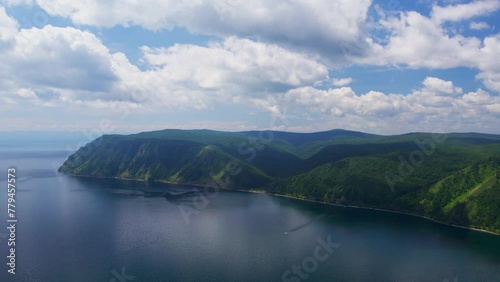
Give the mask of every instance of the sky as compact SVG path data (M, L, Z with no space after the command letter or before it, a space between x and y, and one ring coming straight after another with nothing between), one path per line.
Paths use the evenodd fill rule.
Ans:
M459 0L334 0L142 0L85 0L77 1L55 0L0 0L0 131L84 132L94 134L128 133L172 128L235 131L272 129L299 132L311 132L335 129L346 129L386 135L413 132L479 132L500 134L500 0L463 1Z

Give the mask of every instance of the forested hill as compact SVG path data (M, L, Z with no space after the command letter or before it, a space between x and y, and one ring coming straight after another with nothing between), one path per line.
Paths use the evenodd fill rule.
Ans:
M224 188L255 189L307 199L340 204L379 208L416 214L432 218L444 222L483 229L500 233L500 184L498 176L500 169L500 135L469 133L438 134L416 133L393 136L383 136L343 130L335 130L315 133L263 132L224 132L205 130L163 130L129 135L105 135L82 147L62 165L59 171L67 174L83 176L166 181L171 183L204 185L216 181L224 184Z

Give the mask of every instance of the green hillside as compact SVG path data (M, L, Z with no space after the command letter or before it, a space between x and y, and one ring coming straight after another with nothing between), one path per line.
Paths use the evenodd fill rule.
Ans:
M335 130L316 133L258 132L222 132L206 130L164 130L124 136L116 135L104 136L86 145L69 158L58 171L65 173L83 176L166 181L174 183L203 185L216 180L228 180L229 188L248 189L260 189L268 192L331 203L379 208L422 215L444 222L488 230L500 233L500 223L497 216L500 211L500 185L498 178L500 167L500 136L474 133L444 134L415 133L393 136L381 136L342 130Z
M208 182L215 177L219 178L227 171L233 169L227 164L233 161L241 165L242 169L238 176L231 179L234 187L246 187L256 185L264 185L270 182L272 178L254 166L241 161L229 154L217 146L178 140L143 139L115 136L103 136L82 148L68 159L58 171L74 175L102 177L113 177L125 179L160 180L176 183L185 183L198 184Z

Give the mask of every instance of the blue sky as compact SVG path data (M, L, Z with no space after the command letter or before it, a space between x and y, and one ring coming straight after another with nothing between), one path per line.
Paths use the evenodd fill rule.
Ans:
M384 134L393 134L419 131L500 133L500 0L461 1L457 0L383 1L359 0L317 1L295 0L268 1L218 0L186 1L170 0L122 1L0 0L0 83L1 131L89 131L103 134L133 132L170 128L204 128L233 131L267 129L307 132L340 128Z

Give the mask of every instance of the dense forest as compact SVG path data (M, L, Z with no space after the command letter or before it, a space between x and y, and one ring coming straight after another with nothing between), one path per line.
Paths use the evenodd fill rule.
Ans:
M500 171L500 136L474 133L447 134L416 133L393 136L384 136L341 130L312 133L296 133L269 131L261 132L222 132L206 130L165 130L131 135L105 135L82 147L63 164L59 171L70 175L160 181L181 184L209 185L215 183L221 188L254 190L337 204L362 206L416 214L447 223L482 229L500 233L500 184L498 175Z

